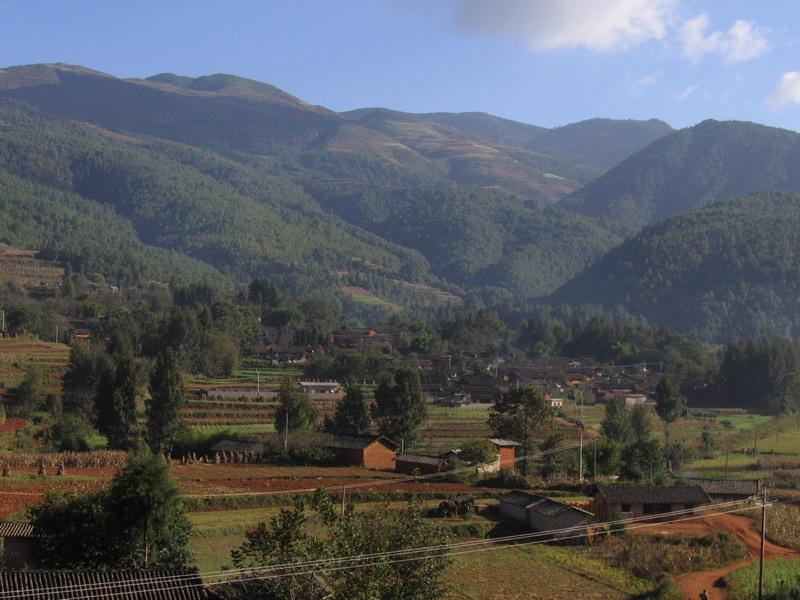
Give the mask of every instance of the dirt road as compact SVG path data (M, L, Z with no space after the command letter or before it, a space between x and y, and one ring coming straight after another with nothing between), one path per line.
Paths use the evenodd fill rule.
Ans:
M717 588L713 585L718 579L727 577L731 572L756 560L760 553L760 533L752 519L738 515L729 514L706 517L696 521L677 523L673 525L665 524L663 528L652 528L665 532L696 536L704 536L714 531L727 530L746 546L751 557L742 561L707 571L694 572L679 576L674 580L677 586L690 600L698 600L702 591L706 590L711 600L726 600L725 588ZM765 550L767 559L782 557L797 557L800 553L766 541Z

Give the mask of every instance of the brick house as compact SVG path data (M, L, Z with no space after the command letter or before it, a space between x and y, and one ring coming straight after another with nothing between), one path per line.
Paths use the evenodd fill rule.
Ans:
M690 478L684 481L690 485L698 485L702 488L712 501L717 502L740 500L744 500L753 497L758 496L761 490L761 481L755 479L745 480L703 479Z
M489 440L494 444L499 454L499 468L501 469L506 468L515 469L516 449L520 444L512 440L493 438Z
M336 454L340 463L363 466L370 469L387 470L394 470L397 451L399 445L383 436L363 435L335 435L333 440L326 446Z
M447 470L449 464L446 456L435 457L431 456L404 453L396 456L396 465L395 469L398 473L402 473L411 475L416 473L423 474L441 473Z
M31 524L20 522L12 522L2 521L0 525L0 541L2 545L2 560L5 567L17 569L33 566L33 547L38 536L37 530Z
M594 517L591 513L580 508L559 502L543 496L523 491L515 490L500 497L500 513L505 517L518 523L527 525L531 530L541 532L560 530L568 528L572 531L553 534L557 538L564 538L585 533Z
M700 485L686 486L605 485L598 484L593 504L598 518L602 520L608 520L619 517L637 517L649 515L657 516L663 513L692 509L712 501Z

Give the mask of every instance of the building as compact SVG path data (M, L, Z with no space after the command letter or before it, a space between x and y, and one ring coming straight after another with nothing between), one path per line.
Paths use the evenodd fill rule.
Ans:
M552 397L549 401L550 402L550 406L555 409L559 408L563 408L564 402L563 398Z
M357 465L372 469L385 470L394 470L396 457L399 446L394 442L382 436L362 435L336 435L332 442L328 444L328 448L335 453L341 463Z
M694 508L710 502L710 498L700 485L679 486L617 485L613 486L597 484L597 491L594 497L595 511L599 519L606 520L620 517L654 515Z
M520 524L524 524L534 531L543 532L570 529L570 531L553 534L557 538L563 538L586 533L594 515L586 510L556 501L543 496L523 491L515 490L505 495L500 498L500 513L507 518Z
M416 474L425 474L440 473L446 471L449 465L447 457L438 457L422 455L404 453L396 456L396 463L395 470L399 473L407 474L411 475Z
M624 394L623 396L624 402L626 406L647 405L648 401L646 394Z
M739 500L744 500L758 496L761 490L761 484L760 480L736 480L714 479L696 479L694 478L685 480L688 485L699 485L713 502L719 502Z
M308 394L328 394L337 397L342 397L342 385L335 381L327 381L323 382L315 381L300 381L299 384L302 391Z
M499 454L499 463L498 468L501 469L505 468L514 469L516 462L516 449L519 445L519 443L511 440L492 438L490 440L495 446Z
M0 526L0 539L2 543L2 549L3 565L8 568L19 569L33 566L33 547L38 536L36 529L29 523L1 521Z
M183 570L147 569L146 570L98 571L22 571L0 570L0 590L10 598L35 598L39 600L64 600L74 598L113 598L117 600L204 600L210 597L197 571Z

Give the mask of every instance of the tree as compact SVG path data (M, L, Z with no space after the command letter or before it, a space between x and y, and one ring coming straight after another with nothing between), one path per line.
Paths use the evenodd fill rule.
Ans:
M97 346L78 344L71 349L70 356L70 361L64 374L63 383L63 400L65 409L69 412L79 412L87 419L93 419L94 402L99 382L104 372L111 368L111 361L104 351Z
M286 382L281 387L278 393L277 401L278 405L275 416L275 426L277 431L283 433L287 423L290 431L296 430L311 431L315 429L318 412L308 395L301 390L295 385Z
M422 392L419 371L405 368L400 368L395 371L394 376L381 382L375 392L375 403L373 411L380 434L400 442L403 447L411 445L418 438L420 428L427 413L427 407Z
M143 452L131 456L127 465L112 481L108 488L82 495L49 494L43 504L28 509L30 521L43 534L37 540L36 554L40 564L46 568L73 570L136 568L155 566L166 568L184 568L192 559L187 545L191 527L179 498L179 492L170 478L168 468L162 457Z
M533 448L532 441L535 431L548 424L552 424L553 411L542 390L532 386L522 386L511 389L499 399L490 415L489 424L496 436L511 439L521 444L521 451L523 455L529 455ZM526 475L528 469L526 460L523 468Z
M702 454L703 458L711 458L716 445L716 442L710 429L704 428L701 433L700 439L701 447Z
M635 441L646 441L651 438L652 430L652 420L648 408L640 403L631 408L629 414L632 436Z
M362 434L367 432L370 428L371 424L370 411L365 397L361 388L355 381L350 381L346 387L345 394L337 405L334 417L333 424L335 431L341 433L349 433Z
M251 303L256 305L264 310L273 308L279 305L281 301L281 294L274 282L269 279L261 278L263 279L254 279L250 284L248 288L248 299Z
M17 400L24 415L30 415L33 411L41 409L44 405L47 398L47 393L43 375L41 371L38 367L32 365L25 368L25 375L16 392Z
M604 417L601 426L601 430L604 435L614 441L624 445L631 441L634 433L629 410L625 404L624 400L616 398L607 403Z
M109 447L119 449L129 449L133 446L137 432L136 415L136 401L139 391L136 365L132 354L124 353L116 358L112 367L103 374L100 380L95 400L96 422L98 430L108 438Z
M174 351L170 348L166 348L157 358L150 380L150 398L146 403L147 429L147 437L149 445L153 452L158 453L171 450L175 440L183 429L183 424L179 410L184 400L184 391L182 375L179 369Z
M652 439L650 440L637 442L625 447L622 453L622 461L624 465L624 475L633 479L646 479L651 483L662 475L665 467L665 456L660 444L657 440Z
M75 413L64 413L57 419L51 427L50 431L53 444L58 451L85 451L89 449L87 439L89 436L89 429L87 424L81 414Z
M491 464L497 461L499 454L497 448L492 442L485 438L478 438L464 443L461 447L461 451L458 458L469 464Z
M678 387L672 378L667 375L662 378L656 388L656 412L665 424L665 445L669 446L669 425L675 421L681 415L685 405L685 398L681 395Z
M424 518L421 506L412 502L405 511L390 507L361 513L351 504L347 506L343 518L339 518L329 495L323 490L318 490L311 502L311 514L301 503L290 509L284 509L268 523L260 523L255 530L247 533L245 542L231 553L236 568L254 568L322 559L337 560L346 565L350 557L370 555L369 568L306 570L276 578L266 578L258 581L233 583L218 590L222 597L230 599L260 598L271 600L289 598L345 600L433 600L440 597L446 589L443 576L452 559L444 551L415 552L417 560L399 561L392 558L405 550L437 546L448 542L449 536L442 527Z

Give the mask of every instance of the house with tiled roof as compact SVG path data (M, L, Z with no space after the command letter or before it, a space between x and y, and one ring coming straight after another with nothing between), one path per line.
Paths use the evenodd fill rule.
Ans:
M539 532L559 532L552 535L557 538L566 538L586 533L594 515L586 510L545 497L541 495L519 490L515 490L500 497L500 514L517 523L527 525L531 530Z
M386 437L374 435L345 435L337 434L327 446L337 457L339 461L344 464L360 465L370 469L389 470L395 470L395 461L399 445Z
M692 514L693 509L711 502L709 497L700 485L677 486L619 485L597 484L593 503L596 508L596 515L603 520L609 520L620 517L639 517L649 515L656 517L665 513L687 510L692 511L685 514Z

